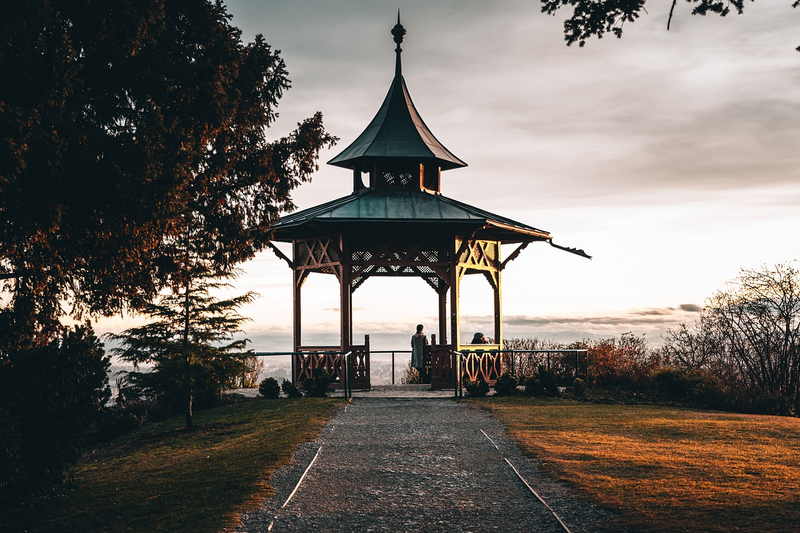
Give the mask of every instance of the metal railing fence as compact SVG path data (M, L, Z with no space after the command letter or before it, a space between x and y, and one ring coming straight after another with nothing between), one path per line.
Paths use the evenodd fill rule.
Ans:
M395 385L396 363L395 358L396 354L411 354L411 350L370 350L370 354L391 354L391 384Z

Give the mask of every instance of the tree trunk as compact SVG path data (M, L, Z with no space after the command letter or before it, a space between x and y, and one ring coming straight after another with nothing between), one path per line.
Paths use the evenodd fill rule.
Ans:
M187 428L191 428L192 429L196 427L193 418L193 393L190 391L188 395L188 399L187 400L185 416Z

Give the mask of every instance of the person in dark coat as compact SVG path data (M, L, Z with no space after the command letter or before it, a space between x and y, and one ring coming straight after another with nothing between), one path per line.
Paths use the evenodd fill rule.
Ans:
M424 349L428 344L427 336L423 332L424 326L420 323L416 328L416 333L411 338L412 357L411 358L411 366L419 371L421 376L423 375L424 367Z

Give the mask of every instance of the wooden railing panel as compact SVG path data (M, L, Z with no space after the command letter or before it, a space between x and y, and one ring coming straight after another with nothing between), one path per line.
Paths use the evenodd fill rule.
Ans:
M330 389L341 389L345 387L344 364L344 358L339 346L330 347L316 346L313 347L300 347L299 352L293 355L293 381L297 386L301 386L303 380L312 377L315 369L321 367L333 377ZM351 388L358 389L367 389L371 388L370 377L370 350L368 336L364 345L350 346L348 351L351 351ZM322 353L324 352L339 352L337 353Z
M293 354L293 369L294 371L293 380L296 386L301 386L304 379L313 377L314 370L321 367L333 377L331 388L342 388L344 383L343 366L343 357L341 353L320 353L327 352L339 351L340 347L315 347L313 348L301 348L300 353Z
M477 381L481 379L493 386L498 377L502 374L502 362L503 358L501 353L488 351L478 351L472 352L463 352L462 361L462 384L471 381Z
M455 388L455 383L454 354L452 345L432 345L430 353L431 385L431 389Z

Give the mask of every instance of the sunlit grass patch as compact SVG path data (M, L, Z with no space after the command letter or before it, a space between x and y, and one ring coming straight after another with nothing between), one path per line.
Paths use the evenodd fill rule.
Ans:
M620 522L615 527L640 531L798 531L800 518L800 420L795 418L735 414L653 406L602 405L522 398L473 400L490 409L506 423L509 433L523 448L539 457L553 474L569 481L592 499L620 513Z
M147 425L86 455L74 470L75 483L73 487L60 490L52 497L8 516L0 511L0 527L6 519L11 530L42 531L112 531L116 532L169 531L216 532L232 522L237 512L254 506L271 491L266 481L272 470L289 459L291 452L298 443L313 439L340 402L334 399L308 399L298 400L252 401L196 412L197 431L185 430L183 416Z

